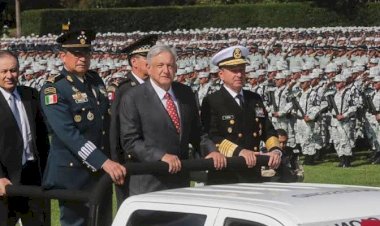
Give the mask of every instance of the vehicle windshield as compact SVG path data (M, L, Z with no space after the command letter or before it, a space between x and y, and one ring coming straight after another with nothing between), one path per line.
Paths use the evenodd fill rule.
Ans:
M138 210L133 213L130 219L127 223L127 226L204 226L207 216L205 215L190 213L171 212L151 210Z

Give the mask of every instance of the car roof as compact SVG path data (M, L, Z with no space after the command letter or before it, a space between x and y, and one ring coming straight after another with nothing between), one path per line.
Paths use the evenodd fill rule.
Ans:
M219 185L174 189L149 193L128 198L127 202L169 203L190 206L204 206L260 213L265 215L272 216L278 219L290 220L298 224L306 225L318 222L333 222L344 219L357 219L380 216L380 188L372 187L345 185L321 184L299 183L258 183L246 184L235 184Z

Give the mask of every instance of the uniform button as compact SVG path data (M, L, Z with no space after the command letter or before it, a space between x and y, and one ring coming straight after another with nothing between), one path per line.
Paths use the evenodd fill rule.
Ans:
M104 146L102 146L101 149L104 150Z
M243 136L242 132L241 134L240 132L238 135L239 138L242 138Z
M236 124L235 123L235 120L232 119L228 122L232 125Z
M129 153L127 157L129 158L127 159L132 159L132 157Z
M258 147L254 147L254 151L257 151L258 149Z
M232 127L229 127L227 130L228 133L232 133Z
M105 135L107 133L104 131L102 131L102 134Z
M262 124L259 124L260 131L262 128Z
M255 131L253 134L253 137L257 137L257 133Z
M97 105L100 105L100 103L101 102L97 101Z
M101 116L102 120L104 120L104 116Z
M74 165L72 162L68 165L71 167Z
M256 122L259 122L259 118L255 118Z
M216 144L217 149L220 145L221 144Z

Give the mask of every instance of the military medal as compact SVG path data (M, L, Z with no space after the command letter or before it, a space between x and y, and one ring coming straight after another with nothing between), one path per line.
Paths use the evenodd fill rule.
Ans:
M66 77L66 78L68 81L72 83L73 81L72 77L69 75L67 76Z
M75 115L74 117L74 121L78 123L81 122L82 118L81 119L81 115Z
M87 115L87 119L90 121L92 121L94 119L94 115L90 110Z
M87 94L85 93L77 92L71 96L73 97L73 98L77 104L88 102Z

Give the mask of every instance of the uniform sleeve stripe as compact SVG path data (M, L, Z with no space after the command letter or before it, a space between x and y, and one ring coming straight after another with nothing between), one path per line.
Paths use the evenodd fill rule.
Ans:
M83 146L87 148L88 151L89 149L91 153L93 151L97 148L93 146L88 143L87 143Z
M88 148L83 146L81 149L81 152L88 156L89 155L90 155L92 151L88 149Z
M91 146L95 151L96 147L91 141L89 141L85 144L87 145L87 144Z
M87 158L81 151L79 152L78 153L78 154L81 158L85 160Z

